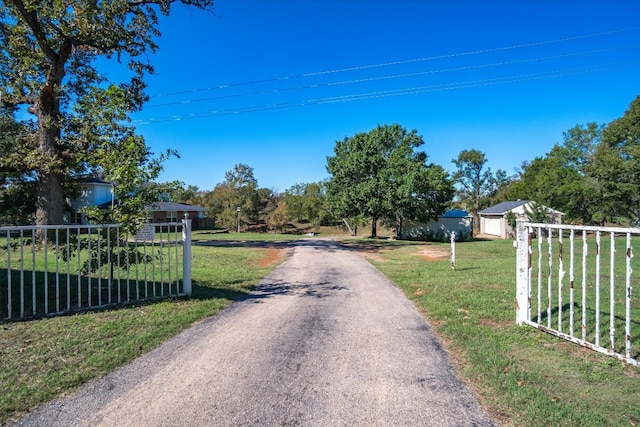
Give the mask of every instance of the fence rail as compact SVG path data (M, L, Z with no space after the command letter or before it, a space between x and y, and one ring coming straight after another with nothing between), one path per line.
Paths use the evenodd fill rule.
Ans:
M152 299L191 295L191 249L190 220L186 219L181 222L149 224L135 236L129 236L120 225L26 226L0 228L0 284L0 320L21 319L60 314Z
M640 304L633 292L638 282L634 275L633 243L640 237L640 228L597 227L531 223L519 221L517 229L517 323L529 325L602 353L612 356L636 366L640 366Z

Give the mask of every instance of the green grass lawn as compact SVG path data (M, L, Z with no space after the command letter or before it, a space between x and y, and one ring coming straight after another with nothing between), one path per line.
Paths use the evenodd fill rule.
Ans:
M461 376L476 393L487 410L503 424L517 426L637 425L640 421L640 369L624 365L619 361L579 347L528 327L518 327L515 323L515 251L511 241L476 241L457 244L456 270L451 270L447 244L361 239L347 239L343 244L374 255L371 262L400 287L426 316L448 351ZM193 265L193 295L192 299L170 300L55 318L0 324L0 424L10 422L20 414L89 380L100 377L146 352L198 321L217 313L231 302L243 296L275 266L280 243L298 237L287 235L210 234L194 232Z

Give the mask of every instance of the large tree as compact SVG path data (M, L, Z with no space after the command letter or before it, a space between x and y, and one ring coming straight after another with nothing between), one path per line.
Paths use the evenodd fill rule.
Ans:
M24 106L34 119L33 150L25 156L24 161L33 173L37 183L36 224L62 224L65 201L72 179L92 171L104 174L108 178L122 184L136 172L122 166L146 170L136 177L136 181L153 176L158 166L143 141L127 123L129 114L140 109L146 99L144 77L153 71L147 56L157 48L156 39L160 34L158 30L158 13L167 15L174 0L0 0L0 85L3 104L11 106ZM95 68L100 58L126 64L130 73L124 82L110 82ZM205 9L213 6L213 0L182 0L181 3ZM121 184L123 191L129 186Z
M398 124L379 126L366 133L360 133L337 142L334 151L335 155L327 157L327 169L331 176L327 184L327 198L334 215L343 218L356 217L362 214L371 220L371 235L376 238L378 219L397 224L399 233L403 219L427 220L435 217L444 211L453 194L453 187L448 175L440 166L426 163L427 154L416 150L425 143L416 130L408 131Z

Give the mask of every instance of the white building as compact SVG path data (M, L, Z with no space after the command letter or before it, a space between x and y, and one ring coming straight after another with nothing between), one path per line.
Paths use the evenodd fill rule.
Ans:
M506 201L498 204L478 212L480 227L480 233L505 239L516 234L514 229L508 224L507 217L510 212L514 214L516 219L521 219L530 220L527 214L527 210L531 211L534 205L540 205L533 201ZM562 223L562 212L543 206L551 215L553 223Z
M415 240L444 241L449 241L452 232L456 232L456 240L469 240L472 236L472 232L473 222L472 217L467 211L456 209L448 210L435 220L428 223L424 223L409 221L405 222L401 235L397 237L402 239Z

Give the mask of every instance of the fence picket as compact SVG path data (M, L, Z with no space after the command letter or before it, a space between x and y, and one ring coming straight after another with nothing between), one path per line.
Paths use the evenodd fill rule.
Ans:
M517 299L517 324L526 324L605 354L616 357L627 363L640 367L640 349L633 345L640 337L640 303L633 296L633 237L640 235L640 228L587 227L557 224L540 224L518 221ZM589 247L591 239L595 240L595 255L589 256ZM576 287L576 271L581 271L581 286ZM601 345L601 341L608 326L608 344ZM581 339L576 336L575 325L580 321ZM568 285L567 289L565 265L569 256ZM535 232L538 245L534 245L530 236ZM564 247L566 234L570 247L567 252ZM528 304L523 304L522 294L528 296ZM609 281L609 293L601 288ZM623 289L621 284L623 268L625 276ZM576 240L576 232L581 232L582 238ZM521 274L526 264L528 273ZM527 245L527 250L520 249L520 245ZM543 276L547 288L543 290ZM554 259L553 253L556 249L558 254ZM605 268L608 256L609 268ZM624 323L624 335L620 333ZM532 318L533 312L538 316ZM620 250L624 244L624 251Z
M190 229L186 221L174 223L151 224L159 233L152 232L153 237L139 242L116 225L32 226L0 227L0 253L4 252L4 259L0 259L0 268L6 268L6 274L0 274L0 320L47 316L101 307L118 303L140 301L152 298L172 297L190 295L190 271L186 273L185 268L190 268L190 247L186 247L186 241L190 242ZM38 234L42 236L41 242L36 241ZM189 279L189 287L183 282Z

